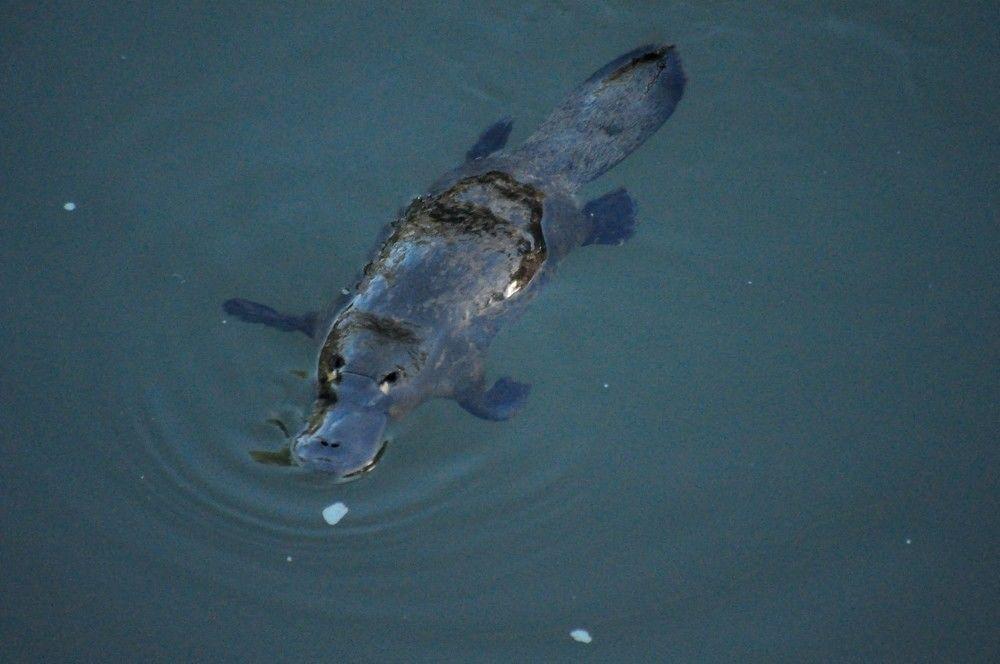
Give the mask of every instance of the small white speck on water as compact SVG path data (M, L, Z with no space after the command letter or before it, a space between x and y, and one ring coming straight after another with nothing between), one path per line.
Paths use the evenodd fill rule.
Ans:
M291 562L293 561L293 557L290 555L286 556L286 562Z
M905 542L907 545L911 545L912 543L912 539L910 538L906 538Z
M221 320L222 324L227 324L228 322L228 320L227 319L223 319Z
M587 630L578 628L571 631L570 635L575 641L588 644L592 642L592 638L590 634Z
M747 280L746 283L748 285L753 285L753 281L751 280Z
M607 383L603 383L603 387L604 389L608 389L609 388L609 384Z
M344 503L340 502L336 502L323 509L322 516L326 523L332 526L338 523L347 513L348 509Z
M346 288L342 288L340 292L341 292L342 295L346 295L345 296L350 294L350 291Z
M145 476L144 474L141 474L139 477L140 480L144 480Z
M64 202L63 209L66 211L72 212L76 209L76 205L74 201L69 201L65 203Z

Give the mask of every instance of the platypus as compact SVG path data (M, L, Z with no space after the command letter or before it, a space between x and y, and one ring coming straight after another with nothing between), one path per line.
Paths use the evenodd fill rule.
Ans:
M488 420L506 420L526 403L530 385L505 377L488 386L485 380L485 353L501 325L517 317L571 250L584 245L618 245L635 233L636 204L623 188L580 205L575 195L579 188L608 171L643 143L673 112L684 92L685 78L678 54L672 45L645 45L611 61L578 86L517 149L504 150L512 125L506 117L485 130L466 154L464 162L443 176L388 224L352 289L345 289L324 312L290 315L244 299L230 299L223 306L228 315L321 339L317 365L315 407L306 424L291 441L286 455L290 462L346 481L371 469L382 457L386 425L432 397L452 398L469 413Z

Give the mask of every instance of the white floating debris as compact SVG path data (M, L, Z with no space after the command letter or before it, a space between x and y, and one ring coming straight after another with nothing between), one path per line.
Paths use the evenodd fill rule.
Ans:
M346 288L342 288L340 292L341 292L342 295L346 295L345 296L350 294L350 291Z
M63 209L70 212L75 210L76 206L75 202L71 201L69 201L65 203L64 202Z
M603 383L603 387L604 389L608 389L609 388L609 384L607 383Z
M344 503L340 502L336 502L322 510L322 515L327 524L332 525L336 524L347 514L348 509Z
M290 555L286 556L286 562L291 562L293 561L293 557Z
M588 644L592 642L592 638L590 634L587 630L582 629L578 629L571 630L570 635L575 641Z
M912 544L912 539L910 538L906 538L905 543L908 545Z

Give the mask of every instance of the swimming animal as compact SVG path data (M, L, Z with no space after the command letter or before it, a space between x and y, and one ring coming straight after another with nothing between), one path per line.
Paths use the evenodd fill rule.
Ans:
M443 176L387 226L353 288L345 290L325 312L290 315L242 298L225 301L224 311L243 320L302 333L321 341L316 376L316 403L306 424L291 442L287 455L294 464L329 473L340 481L369 471L383 455L385 427L431 397L452 398L469 413L488 420L506 420L525 404L530 386L504 376L489 386L485 379L485 354L502 324L516 317L550 277L556 265L578 246L620 244L635 233L636 204L623 188L580 205L574 195L581 186L601 176L643 143L672 113L684 93L685 78L677 51L670 45L646 45L614 59L577 87L517 149L504 150L512 125L506 118L485 129L459 166Z

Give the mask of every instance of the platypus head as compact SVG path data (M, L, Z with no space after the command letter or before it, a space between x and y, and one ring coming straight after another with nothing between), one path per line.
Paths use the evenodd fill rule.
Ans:
M390 416L396 416L413 406L417 397L416 380L425 358L418 336L404 324L369 314L356 313L341 319L333 328L320 354L318 370L318 397L314 411L303 431L296 437L291 447L292 460L303 467L332 474L339 480L352 479L375 467L385 449L384 432Z

